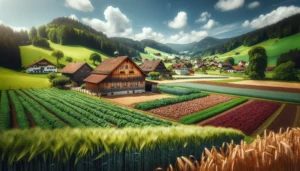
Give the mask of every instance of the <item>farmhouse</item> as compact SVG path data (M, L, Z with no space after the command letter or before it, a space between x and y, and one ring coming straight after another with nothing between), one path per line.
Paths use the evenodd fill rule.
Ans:
M151 60L153 61L148 61L144 62L141 66L141 69L145 72L143 73L149 74L151 72L159 72L160 74L160 75L169 77L169 73L167 69L162 61L163 60Z
M130 58L126 56L121 56L123 57L119 57L106 59L100 64L98 66L94 71L92 71L91 75L84 79L86 89L91 91L91 92L99 94L105 96L128 94L141 93L145 92L145 78L147 75L143 72L141 68L134 63Z
M200 62L196 64L195 63L194 69L199 69L203 67L207 67L207 66L204 62Z
M57 71L57 67L52 63L45 59L40 59L42 60L39 60L24 68L26 68L26 73L49 73L54 72L56 73Z
M68 77L73 81L80 85L81 84L83 83L83 80L89 76L93 70L87 63L81 62L72 62L65 66L61 71L62 75L64 75Z
M230 63L224 62L219 62L218 65L219 68L222 68L226 70L232 68L232 65Z
M181 64L173 64L172 66L176 74L181 75L188 75L189 73L188 67L183 63L179 63Z
M232 66L232 67L227 69L226 71L229 72L233 73L234 72L239 72L240 73L245 72L245 68L244 67L236 66Z

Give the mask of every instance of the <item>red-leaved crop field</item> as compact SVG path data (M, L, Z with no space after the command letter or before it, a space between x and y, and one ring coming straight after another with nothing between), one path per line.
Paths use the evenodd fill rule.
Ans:
M250 135L254 131L262 124L279 108L281 104L280 103L264 101L256 100L232 111L231 111L224 115L218 117L203 124L204 125L209 125L223 127L228 127L238 129L244 132L245 134Z

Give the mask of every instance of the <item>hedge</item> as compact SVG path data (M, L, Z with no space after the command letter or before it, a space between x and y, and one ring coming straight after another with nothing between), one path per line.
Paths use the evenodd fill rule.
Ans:
M185 95L174 98L164 98L156 100L139 103L134 106L136 109L145 110L149 110L165 106L182 102L192 100L198 98L205 97L209 95L208 93L194 93L196 94Z
M200 93L200 90L194 89L190 89L177 87L169 86L160 86L158 87L160 91L160 92L169 94L178 95L187 95L196 93Z
M230 109L247 101L249 100L246 98L239 98L218 105L207 109L194 114L190 115L180 118L179 122L183 123L184 124L193 124L198 123L206 119L214 116L222 112L226 111Z

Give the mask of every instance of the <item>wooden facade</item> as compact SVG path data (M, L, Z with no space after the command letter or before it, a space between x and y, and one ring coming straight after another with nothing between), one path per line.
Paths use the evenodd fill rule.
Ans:
M151 60L153 61L148 61L144 62L141 66L141 69L147 74L149 74L151 72L159 72L161 76L169 77L170 75L170 73L165 66L162 60Z
M92 92L97 93L103 95L117 95L126 94L141 93L145 91L145 79L146 75L130 58L126 57L117 57L121 59L105 59L110 61L105 61L96 68L92 73L92 75L85 79L85 84L86 88ZM101 70L101 65L108 65L111 61L112 65L111 68L106 68L106 70ZM96 71L98 67L101 71Z
M61 70L62 74L68 77L73 81L80 85L84 83L84 81L83 80L89 76L93 70L92 66L91 68L87 63L69 63L68 65Z

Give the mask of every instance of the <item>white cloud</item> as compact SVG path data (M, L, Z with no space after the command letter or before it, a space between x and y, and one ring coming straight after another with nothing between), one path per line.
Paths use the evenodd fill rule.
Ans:
M282 6L265 15L263 14L256 18L251 21L247 20L242 24L243 27L260 28L273 24L283 19L291 16L295 14L300 13L300 7L293 6L285 7L287 6Z
M90 12L94 10L94 8L90 1L91 0L65 0L65 5L66 7L70 7L79 11L88 12Z
M255 1L250 3L249 3L248 7L249 9L253 9L256 8L260 6L260 2L259 1Z
M98 31L104 32L106 34L110 37L115 36L124 36L126 37L132 34L132 29L130 21L127 17L127 16L122 13L119 8L115 8L111 6L108 6L104 12L104 16L106 21L103 21L99 19L95 18L91 19L87 18L82 18L82 21L87 24L91 26L93 28Z
M171 43L184 44L188 43L197 42L203 39L208 36L208 33L205 31L197 31L193 30L192 32L186 33L182 31L177 34L170 36L166 41L165 39L165 43Z
M135 39L138 40L148 39L157 40L155 41L163 42L164 36L163 34L155 32L153 32L152 28L148 27L144 27L142 30L142 32L135 35Z
M178 13L176 17L175 17L173 21L169 21L168 24L169 27L175 29L180 29L185 27L186 25L187 27L187 16L186 12L182 12L182 11Z
M219 0L215 6L215 8L220 9L222 11L229 11L242 7L244 4L245 0Z
M211 17L211 14L207 12L203 12L197 20L194 21L197 23L208 21L206 20Z
M78 19L76 15L75 14L71 14L69 17L71 19L79 21L78 20Z
M217 25L219 23L215 21L216 20L211 19L209 20L208 21L204 26L201 27L204 29L210 29Z

